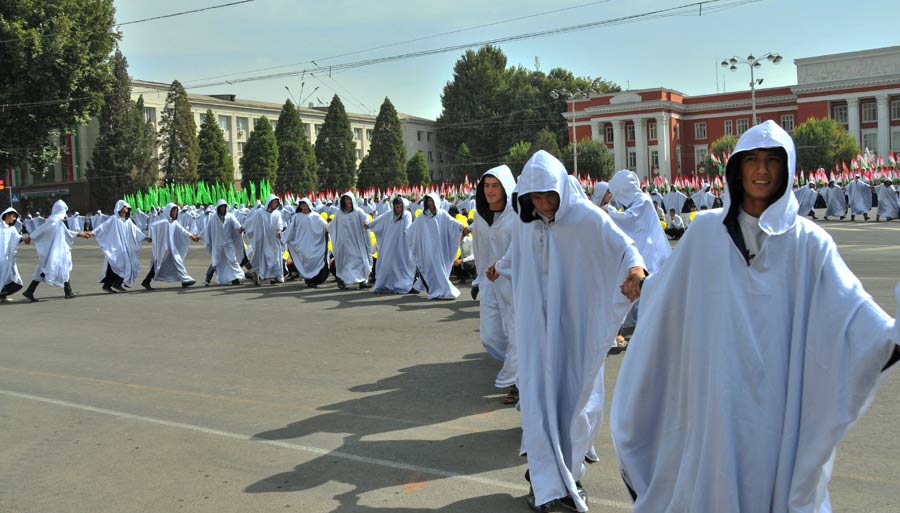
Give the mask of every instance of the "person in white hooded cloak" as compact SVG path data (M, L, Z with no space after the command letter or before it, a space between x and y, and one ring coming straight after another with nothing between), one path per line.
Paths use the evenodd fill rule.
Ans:
M826 211L823 217L826 222L830 216L838 217L842 220L846 217L847 203L843 188L834 184L836 183L832 180L824 187L819 191L826 203Z
M526 502L536 511L547 511L558 501L572 509L587 511L586 495L580 483L585 473L585 457L591 454L602 423L604 396L603 368L610 344L625 316L645 274L644 263L633 242L610 218L587 199L579 197L569 185L565 168L556 158L543 150L537 152L525 165L517 184L517 195L513 199L521 222L516 223L507 257L515 307L515 332L518 355L518 381L523 434L522 449L528 456L528 478L533 489ZM504 266L497 265L499 273L506 272Z
M194 285L195 281L188 273L184 264L189 248L189 240L196 242L200 240L199 236L193 234L183 227L178 220L179 208L175 203L169 203L163 209L159 217L150 227L150 237L152 242L153 258L150 270L141 284L146 290L152 290L151 281L178 282L185 288Z
M244 255L242 234L244 230L234 214L228 211L228 203L221 198L217 203L214 212L208 216L203 229L199 234L210 255L210 264L206 274L205 285L209 285L214 275L218 276L216 282L220 285L230 284L239 286L244 276L240 263Z
M68 208L64 200L58 200L53 204L50 217L30 234L31 239L34 243L38 254L38 262L29 287L21 294L32 302L38 301L34 295L35 290L42 280L54 286L63 288L66 299L75 298L78 294L72 290L69 280L72 267L71 247L76 237L88 239L92 237L89 232L76 232L67 228L65 224L66 213Z
M827 488L838 443L863 413L890 366L900 357L898 326L874 301L842 260L829 234L797 212L798 204L791 191L796 159L792 137L771 120L744 132L726 166L726 189L722 209L699 214L661 271L647 279L642 291L642 314L620 370L611 411L611 430L623 477L633 497L635 513L674 511L697 513L739 512L794 513L826 513L831 511ZM700 303L682 299L699 295L708 299Z
M144 241L150 240L131 220L131 207L125 200L118 200L115 205L112 217L93 230L92 235L99 245L104 256L104 267L100 274L98 281L103 284L102 289L108 293L127 292L125 286L129 286L139 277L140 269L139 252Z
M418 273L416 283L416 289L426 288L429 299L456 299L460 294L459 290L451 283L449 278L456 255L460 248L461 237L470 231L446 211L438 207L441 203L438 193L429 193L424 197L422 212L413 222L409 229L407 238Z
M799 188L796 193L796 198L798 202L798 215L803 216L808 216L813 219L817 219L814 211L815 203L819 195L815 188L814 182L810 182L806 187Z
M30 243L30 236L20 234L20 229L17 225L18 217L18 212L10 207L3 211L0 219L0 303L6 303L12 301L8 296L20 290L23 285L16 263L17 250L20 243Z
M329 274L328 263L328 226L326 221L313 209L313 205L309 199L303 197L298 205L282 238L287 248L295 269L304 280L308 287L315 288L326 280Z
M328 226L329 231L332 242L332 251L335 261L335 272L339 289L344 289L349 285L358 284L360 289L372 288L368 281L372 268L371 240L366 226L368 222L368 216L355 202L353 194L349 191L340 196L339 207L334 215L334 219Z
M255 284L259 285L261 280L266 279L270 280L270 284L284 283L284 247L281 239L284 226L282 215L278 208L280 201L276 195L270 193L263 208L259 208L243 223L243 228L248 237L253 250L250 262L256 273Z
M479 330L482 343L489 355L503 363L495 379L494 387L511 389L503 399L504 404L516 404L520 396L517 384L517 355L515 339L515 322L511 279L508 274L498 275L495 266L508 252L514 231L519 221L513 208L512 195L516 187L516 182L509 167L502 165L486 171L478 182L475 195L476 207L472 226L474 253L481 297L479 305Z
M408 201L398 195L392 202L392 210L380 215L367 224L368 228L376 235L378 251L377 271L373 292L380 293L389 292L399 294L405 294L416 291L413 287L415 276L415 267L409 245L407 241L407 231L413 222L412 215L407 209Z
M855 221L855 215L863 215L866 222L869 218L868 213L872 206L872 194L870 186L861 180L860 176L856 175L853 181L847 184L846 189L851 216L851 221Z
M880 221L880 217L884 217L887 222L900 217L900 201L898 201L898 196L896 188L891 183L889 179L884 179L883 183L875 187L878 200L878 207L876 213L876 221Z

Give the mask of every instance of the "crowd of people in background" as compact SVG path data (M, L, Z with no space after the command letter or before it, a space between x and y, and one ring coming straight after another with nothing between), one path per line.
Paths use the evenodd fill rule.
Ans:
M588 464L599 460L594 446L604 417L604 363L611 350L625 348L623 332L633 332L613 396L611 430L622 477L638 512L681 511L830 511L827 487L836 446L864 411L888 369L900 359L900 328L872 299L842 261L830 236L811 220L820 197L826 206L825 219L868 218L874 203L876 221L898 219L898 189L887 179L873 187L858 176L841 188L833 181L824 187L797 184L792 137L770 120L745 132L725 167L720 187L701 181L693 192L642 183L633 171L623 170L588 189L548 152L536 152L517 179L506 165L484 171L473 193L453 200L434 191L411 197L360 197L349 191L330 201L307 197L287 205L274 193L253 206L219 203L205 207L170 204L144 213L119 200L109 215L67 215L67 204L57 200L49 216L20 219L15 209L4 210L0 244L0 301L24 287L14 260L19 243L35 243L39 261L23 297L36 302L35 289L43 282L64 288L66 298L77 296L70 284L72 242L78 237L96 240L105 259L97 281L110 294L125 292L141 277L141 245L151 244L150 269L139 285L150 291L154 281L196 285L184 264L191 242L202 242L211 259L203 283L234 286L302 280L311 289L333 277L339 289L371 289L374 293L427 294L428 299L455 300L461 293L455 285L472 280L472 300L480 294L480 338L485 351L499 362L493 386L505 391L502 402L520 408L522 431L519 454L527 458L528 507L547 512L557 505L587 512L588 496L581 482ZM714 299L708 303L683 300L700 295Z

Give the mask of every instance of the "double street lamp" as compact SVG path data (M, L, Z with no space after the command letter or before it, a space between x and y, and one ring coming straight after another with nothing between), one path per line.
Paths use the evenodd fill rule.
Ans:
M774 52L770 52L755 58L752 54L745 59L735 56L728 60L724 60L720 63L723 68L727 68L734 72L738 70L737 64L746 64L750 67L751 77L750 85L751 93L752 121L751 126L757 125L756 107L755 86L763 84L763 79L755 79L755 70L761 67L763 62L767 61L776 65L781 63L783 57L779 54Z
M572 106L571 110L572 114L572 141L573 145L574 167L573 173L578 177L577 146L577 138L575 122L575 102L578 100L587 99L598 92L591 88L586 90L576 89L573 92L563 88L562 89L549 91L550 97L556 100L561 98L567 101L570 101Z

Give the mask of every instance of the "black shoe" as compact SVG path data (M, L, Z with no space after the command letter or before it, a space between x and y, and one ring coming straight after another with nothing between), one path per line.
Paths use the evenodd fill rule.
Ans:
M150 281L145 279L141 282L141 286L147 290L149 291L154 289L151 286Z
M359 284L359 289L361 290L368 289L372 288L372 285L367 282L363 282Z
M109 285L104 285L102 288L105 292L114 294L117 292Z
M846 216L840 216L839 220L840 218L840 220L844 220Z
M823 220L827 221L829 220L828 217L829 216L825 216L824 215Z
M532 488L530 487L529 491L529 495L527 496L526 501L530 509L537 512L547 512L551 511L552 507L557 501L555 500L539 505L535 503L535 498L534 493Z
M40 301L33 295L35 291L40 282L33 280L30 284L28 288L22 293L23 297L27 298L30 302L36 302Z
M574 501L571 496L567 496L560 499L558 499L558 503L563 506L574 511L578 511ZM587 498L586 494L580 482L576 482L576 489L577 493L582 500L586 502Z
M343 281L339 280L337 282L337 287L342 290L345 290L347 287L345 283Z
M231 285L235 285L236 286L241 285L241 283L240 279L234 279L236 280L232 280Z
M79 295L77 292L73 291L69 282L65 282L64 287L65 299L71 299L76 297Z
M475 285L473 285L470 292L472 299L472 300L476 300L479 293L479 286Z
M868 214L864 214L864 220L867 221L869 220L869 218Z
M304 281L307 287L310 288L317 288L317 285L310 280L305 279Z
M856 217L855 215L851 215L851 222L855 222L855 217Z
M194 280L189 280L191 281L183 282L181 283L182 288L187 288L192 286L197 282Z
M113 285L113 289L119 292L127 292L127 290L123 285L119 284L120 285Z

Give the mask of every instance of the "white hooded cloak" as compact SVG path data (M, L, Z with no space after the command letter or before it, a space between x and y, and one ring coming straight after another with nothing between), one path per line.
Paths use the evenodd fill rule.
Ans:
M611 179L609 183L609 189L615 200L624 207L624 212L610 211L609 215L618 226L625 233L633 240L645 263L648 274L657 273L671 253L671 247L659 221L658 214L653 206L649 195L641 191L638 177L634 172L625 169L617 172ZM681 211L676 210L676 215Z
M124 284L130 285L139 277L140 269L139 252L146 236L131 220L122 218L119 213L124 207L131 208L125 200L118 200L115 205L112 217L91 232L104 254L104 264L97 281L102 282L106 275L108 265L114 273L123 279Z
M311 201L305 198L299 202L306 204L311 211L307 214L302 213L298 205L286 230L282 235L282 239L287 248L297 270L303 279L310 280L316 277L327 263L327 253L328 227L327 223L315 210Z
M775 123L768 120L742 134L727 167L723 209L698 215L661 271L647 279L642 290L642 314L619 373L611 411L611 428L624 479L636 494L635 513L674 511L697 513L830 513L827 489L837 444L862 414L876 390L899 336L895 323L865 291L841 259L830 236L811 221L797 215L797 202L791 191L795 168L795 147L789 135ZM783 194L757 220L764 239L758 254L749 262L739 245L741 229L733 219L741 212L738 181L739 153L756 148L783 148L787 155L787 178ZM684 297L706 297L703 303L684 301Z
M441 201L437 192L426 195L431 198L436 208L434 213L423 207L423 212L414 221L408 231L407 236L414 262L427 289L429 299L456 299L460 294L459 290L451 283L449 278L456 255L459 249L463 225L441 208Z
M22 285L22 281L16 263L16 257L19 244L22 238L22 236L15 224L8 226L0 220L0 289L11 283ZM2 216L11 213L15 213L18 217L18 212L14 209L10 207L3 211Z
M585 474L585 456L591 452L602 422L604 399L603 369L609 346L631 305L619 290L630 268L645 265L632 240L618 228L612 220L588 200L577 196L568 184L563 164L545 151L538 151L526 164L517 184L517 207L521 222L516 225L509 251L515 308L515 325L518 354L518 381L523 429L523 448L527 453L530 478L537 505L569 495L580 512L588 508L576 492L576 484ZM554 190L561 198L554 220L547 222L536 214L526 194Z
M228 284L235 280L240 280L245 277L240 265L243 255L243 240L239 231L241 226L234 214L227 211L223 217L218 216L217 209L221 206L227 206L227 202L219 199L214 211L210 214L200 235L210 255L211 261L211 266L215 268L217 283L221 285Z
M282 242L276 235L284 230L282 214L277 208L269 213L268 208L272 201L279 200L275 194L270 194L262 208L256 209L253 213L244 223L243 227L253 249L251 263L259 278L273 280L280 282L284 281L283 255L284 249Z
M798 203L798 215L803 216L807 216L814 209L816 200L818 197L818 192L809 183L809 185L802 187L798 190L796 195Z
M826 203L826 209L825 216L843 217L846 215L847 205L845 194L843 189L839 186L835 185L833 186L829 185L821 188L819 192L823 197Z
M676 214L681 214L688 197L679 191L672 189L663 197L664 209L666 213L671 209L675 209Z
M854 180L847 184L846 189L850 210L852 215L859 215L868 213L872 206L872 195L870 187L857 176Z
M334 219L328 227L332 242L332 252L335 258L336 274L338 279L347 284L355 284L367 282L372 269L371 241L365 226L368 222L368 218L365 212L357 206L353 194L349 191L344 193L338 203ZM353 209L347 212L340 208L344 197L350 197Z
M373 291L378 293L389 292L404 294L412 290L415 277L415 266L407 239L407 231L413 222L412 215L408 210L408 201L401 198L403 203L403 209L399 217L394 215L393 208L377 217L369 223L369 228L376 236L378 251L378 261L376 275L376 280Z
M895 186L882 183L875 188L877 193L878 203L877 215L891 219L897 219L900 215L900 204Z
M78 233L65 227L64 219L68 208L64 200L58 200L53 204L50 217L30 234L31 238L35 245L38 256L38 264L32 279L38 282L42 279L53 286L62 287L69 279L72 266L71 250L72 244Z
M495 387L504 388L516 384L518 360L515 342L515 321L512 292L512 282L508 274L503 274L493 282L486 278L487 269L502 259L508 252L514 231L520 222L513 206L512 195L516 187L516 182L509 168L504 165L485 171L476 188L476 211L472 228L474 253L480 291L480 337L485 350L494 358L501 361L503 365L495 380ZM489 176L499 179L505 193L506 201L503 211L491 212L484 191L484 179Z
M177 208L177 204L169 203L164 208L157 219L150 227L150 235L152 240L153 260L155 274L153 280L167 282L179 282L184 283L194 281L187 271L184 264L188 251L191 233L182 226L177 219L171 219L170 214L172 208Z

